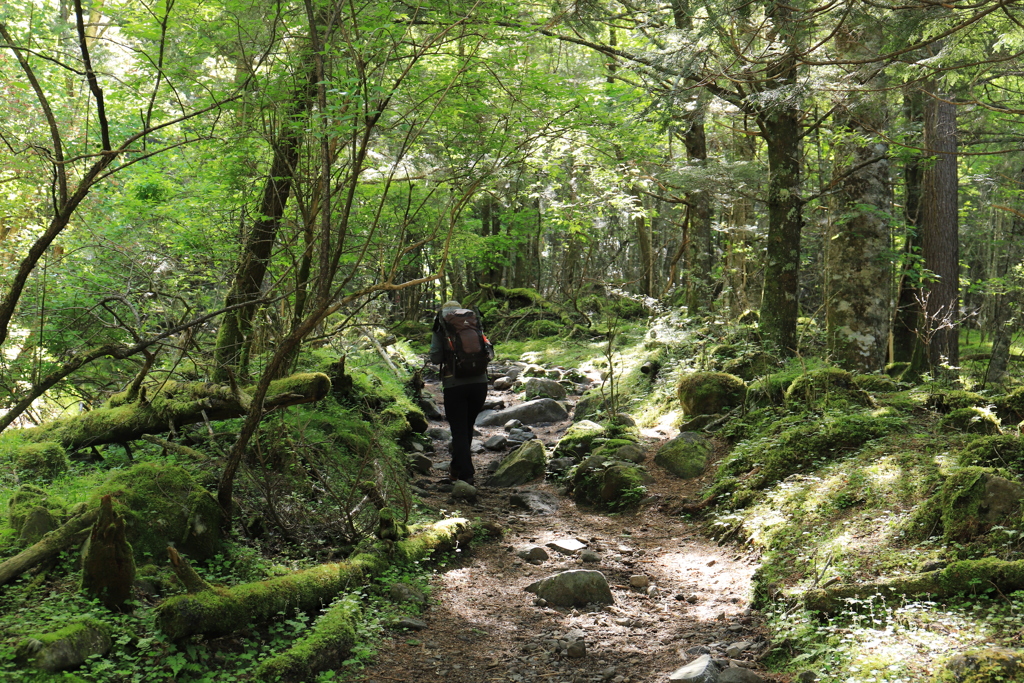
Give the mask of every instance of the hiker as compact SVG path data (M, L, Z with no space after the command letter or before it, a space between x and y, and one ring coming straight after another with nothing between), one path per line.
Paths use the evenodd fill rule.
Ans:
M485 402L488 388L487 361L493 358L493 350L483 333L478 318L472 310L463 309L459 301L447 301L435 319L429 356L431 361L440 365L443 388L444 411L451 432L449 481L463 480L472 485L475 471L471 455L471 444L475 421Z

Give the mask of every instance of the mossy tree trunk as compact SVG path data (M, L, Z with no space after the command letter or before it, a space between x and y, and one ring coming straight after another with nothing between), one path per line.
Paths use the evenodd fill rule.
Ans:
M132 547L127 541L124 517L114 512L110 495L104 495L101 500L98 517L82 555L82 589L98 599L111 611L122 611L127 600L131 597L136 571Z
M0 564L0 586L12 581L26 571L55 557L61 552L82 542L87 534L89 528L94 524L100 513L99 507L74 517L59 528L46 534L40 541Z
M852 372L871 373L882 371L887 359L890 313L890 197L888 145L873 132L886 129L884 98L870 93L852 93L845 110L836 117L836 128L845 138L838 146L843 164L836 171L842 181L836 199L838 207L832 233L826 241L825 296L828 350L838 365ZM851 33L836 37L842 50L853 59L861 58L875 47L871 36L881 36L872 22L861 17ZM878 68L872 63L857 81L869 88L882 87L881 79L870 74Z

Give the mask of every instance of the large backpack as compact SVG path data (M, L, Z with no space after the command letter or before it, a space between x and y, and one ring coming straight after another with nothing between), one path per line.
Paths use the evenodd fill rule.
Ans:
M488 364L494 357L493 346L484 334L480 320L476 313L469 309L448 309L446 314L439 313L435 322L435 328L442 337L444 356L442 375L460 378L479 376L486 373Z

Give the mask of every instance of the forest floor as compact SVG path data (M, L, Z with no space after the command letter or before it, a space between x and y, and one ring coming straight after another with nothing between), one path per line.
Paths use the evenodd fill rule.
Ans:
M482 683L489 680L522 683L578 683L587 682L638 683L667 681L671 673L705 653L725 664L730 646L745 646L741 655L732 650L734 665L752 669L765 681L789 680L766 675L756 660L769 650L760 616L750 608L750 581L758 559L731 546L720 546L702 534L698 526L671 512L687 499L694 500L703 481L676 479L652 463L654 453L664 436L648 432L646 462L655 480L644 503L635 511L611 514L578 508L572 499L560 495L555 514L531 513L510 504L510 490L486 487L486 466L507 453L475 453L479 496L475 505L451 501L439 476L419 483L428 491L423 504L496 525L504 531L501 539L476 542L453 563L433 575L431 605L420 617L427 625L422 631L390 631L375 657L354 679L365 683L404 682ZM615 604L594 611L539 606L524 588L532 582L561 571L585 568L603 572L611 586ZM584 565L579 555L564 555L548 548L549 559L533 564L518 556L517 551L575 538L600 557ZM533 428L550 450L571 421ZM581 637L587 647L584 657L569 657L564 646ZM434 463L447 462L446 444L435 441ZM491 390L489 397L514 405L514 393ZM557 494L557 489L545 481L522 487ZM631 577L646 577L651 586L645 589L632 587ZM483 439L503 429L477 427ZM440 385L428 384L428 389L440 397Z

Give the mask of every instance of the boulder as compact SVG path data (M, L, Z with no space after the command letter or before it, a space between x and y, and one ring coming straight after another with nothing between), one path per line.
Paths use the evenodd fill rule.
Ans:
M703 472L712 449L711 443L703 437L693 432L683 432L660 447L655 457L655 463L664 468L672 474L683 479L690 479L700 476Z
M112 643L108 627L100 621L92 619L85 619L71 624L57 631L45 634L35 635L20 641L16 653L16 659L20 664L53 673L76 668L81 665L92 655L104 655L110 650Z
M742 379L724 372L694 372L682 377L677 384L678 397L684 412L688 415L695 415L721 413L728 409L742 405L745 397L746 386Z
M525 382L523 388L527 399L538 398L549 398L557 400L561 400L566 398L566 390L557 380L538 377L530 377Z
M642 446L633 441L626 439L612 439L603 444L595 450L593 454L607 459L633 463L637 464L642 463L646 456L646 452Z
M502 391L510 389L514 385L514 380L506 376L504 377L500 377L494 380L493 385L494 390L498 391Z
M489 479L487 483L490 486L508 487L522 485L539 477L543 476L547 460L544 444L539 440L534 439L525 443L504 459L498 469Z
M483 443L484 448L488 450L502 450L508 445L508 438L499 434L500 435L495 435L489 438L485 441Z
M601 413L607 409L607 404L605 398L595 393L589 396L585 396L578 401L573 412L573 418L578 421L589 420L599 417Z
M568 413L563 406L551 398L540 398L487 414L483 413L476 419L476 426L499 426L512 419L518 419L524 424L532 424L558 422L568 418Z
M580 459L589 454L592 442L596 439L604 436L607 432L606 428L595 422L588 420L581 420L570 425L553 449L553 457L567 457Z
M29 545L36 543L47 533L55 529L59 526L58 522L52 511L42 505L38 505L28 510L20 527L19 540L22 544Z
M945 665L947 675L939 680L949 680L959 683L995 683L999 681L1018 681L1024 673L1024 658L1020 651L1002 647L991 647L968 654L957 654L950 658Z
M721 671L718 679L719 683L763 683L764 679L759 675L750 669L740 666L732 666Z
M417 405L428 420L437 421L443 419L443 415L433 398L424 396L417 401Z
M583 607L590 603L605 604L613 604L614 600L607 580L601 572L593 570L579 570L561 572L528 585L524 590L535 594L551 605L565 607Z

